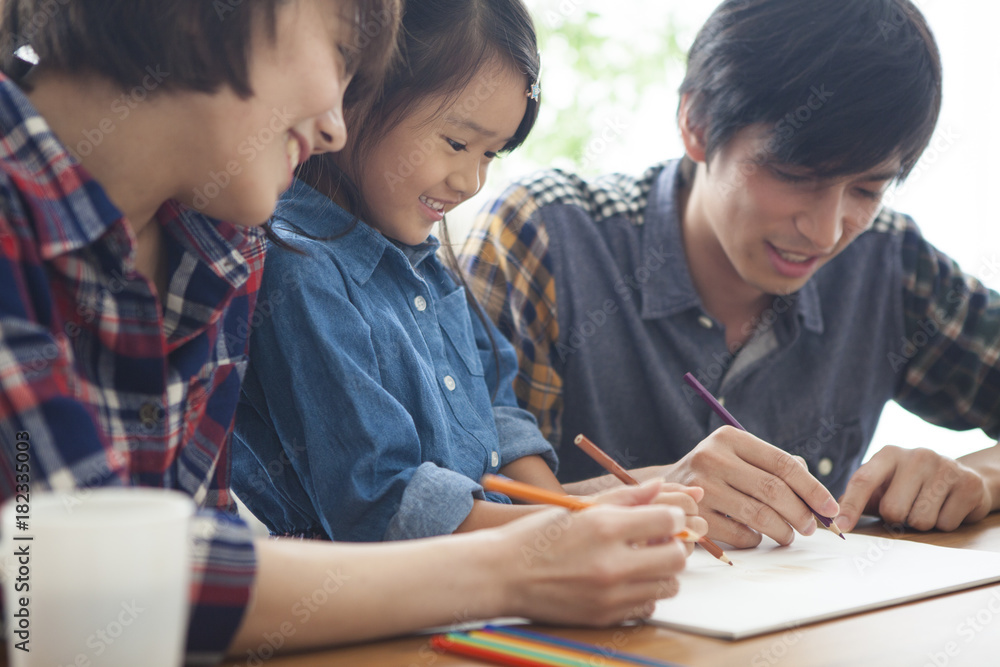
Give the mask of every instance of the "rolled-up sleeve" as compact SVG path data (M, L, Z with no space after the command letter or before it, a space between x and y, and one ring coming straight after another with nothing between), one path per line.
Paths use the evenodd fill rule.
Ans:
M552 446L541 433L534 417L525 410L515 406L494 405L493 413L498 435L498 446L501 460L508 463L523 457L533 455L541 456L553 472L557 471L558 459Z
M475 499L485 499L482 486L461 474L440 467L428 462L420 465L415 471L403 494L399 510L391 520L385 536L386 540L413 539L453 533L471 512Z
M241 623L249 602L256 571L256 559L251 529L239 518L217 510L200 510L192 522L192 555L191 612L186 653L186 665L216 665L224 656Z

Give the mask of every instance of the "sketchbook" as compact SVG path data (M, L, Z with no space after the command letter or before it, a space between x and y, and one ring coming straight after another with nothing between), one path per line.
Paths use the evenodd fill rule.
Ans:
M765 537L761 546L755 549L726 551L735 564L730 567L698 548L689 557L686 569L679 575L680 591L675 597L659 601L649 623L724 639L738 639L874 609L994 582L1000 581L1000 553L940 547L899 539L846 534L846 541L829 531L820 529L812 537L797 536L792 544L784 548Z

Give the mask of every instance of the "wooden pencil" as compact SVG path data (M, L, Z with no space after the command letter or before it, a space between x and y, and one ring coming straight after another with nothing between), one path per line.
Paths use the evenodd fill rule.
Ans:
M485 490L500 493L527 502L559 506L576 511L585 509L598 504L593 501L547 490L528 484L507 478L489 474L485 474L481 480L481 484ZM672 536L687 542L698 542L704 537L686 528Z
M747 431L723 405L690 373L685 373L684 378L685 382L694 389L694 390L726 424L743 431ZM823 516L806 503L806 505L821 524L846 541L846 538L833 518Z
M574 438L574 443L594 460L626 485L639 485L638 481L619 464L584 435L580 434ZM703 536L697 542L715 558L732 566L733 562L718 545L708 538Z

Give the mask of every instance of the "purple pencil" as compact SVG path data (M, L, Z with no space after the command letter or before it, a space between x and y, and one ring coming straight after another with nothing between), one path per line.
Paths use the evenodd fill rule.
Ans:
M694 389L694 390L712 409L724 422L733 427L743 431L747 431L691 373L685 373L684 378L685 382ZM820 514L810 507L817 520L825 527L846 540L846 538L833 518L826 517Z

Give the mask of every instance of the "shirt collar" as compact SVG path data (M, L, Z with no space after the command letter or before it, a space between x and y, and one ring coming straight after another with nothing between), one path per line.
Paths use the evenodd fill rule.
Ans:
M69 153L21 89L7 76L0 74L0 161L3 170L31 209L40 256L47 260L83 247L95 241L123 216L107 196L103 189Z
M672 316L694 307L703 309L702 301L693 284L684 250L678 206L680 160L668 162L653 183L641 232L644 236L642 246L645 250L645 265L650 277L640 286L643 319L655 319ZM819 294L815 280L810 280L795 295L796 307L804 328L820 335L824 328Z
M434 254L441 244L432 236L424 243L414 246L396 245L376 230L304 182L296 179L280 200L273 219L282 227L297 232L303 232L324 242L343 248L344 252L338 253L338 259L344 268L358 284L366 284L385 254L397 252L402 254L404 260L415 269Z
M655 319L672 316L689 308L701 306L701 300L692 282L683 245L676 197L680 161L673 161L666 164L653 183L644 218L644 223L639 233L643 235L642 247L645 255L635 273L639 273L644 267L648 272L648 279L644 282L639 281L640 275L632 276L640 286L643 319Z
M124 216L108 197L103 188L69 153L21 89L7 76L0 74L0 164L30 207L40 256L47 261L89 245L123 222ZM239 288L249 278L250 268L242 251L259 242L262 232L211 219L174 201L167 201L157 213L155 218L169 230L168 241L175 240L209 266L221 278L234 287ZM124 268L133 269L135 241L123 225L108 240L118 244Z

